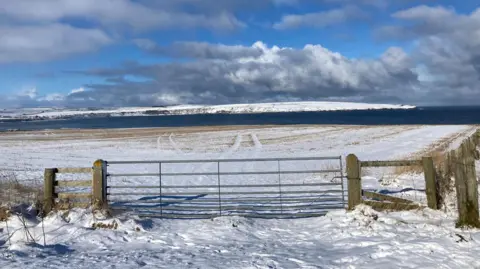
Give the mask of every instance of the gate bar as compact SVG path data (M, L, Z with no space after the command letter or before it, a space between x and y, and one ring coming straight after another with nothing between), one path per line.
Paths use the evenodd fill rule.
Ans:
M192 173L163 173L162 176L207 176L228 175L262 175L277 174L279 171L257 171L259 172L252 171L247 172L224 172L220 173L216 172ZM300 174L323 173L335 173L340 172L340 169L335 169L331 170L309 170L287 171L282 171L282 174ZM113 177L131 177L152 176L157 176L157 173L138 173L118 174L114 173L112 174L108 174L108 176Z
M219 211L220 217L222 214L222 206L221 195L221 191L220 174L220 162L217 162L217 173L218 187L218 191L219 207Z
M159 166L159 189L160 197L159 195L160 203L160 215L163 215L162 206L162 164L160 161Z
M165 164L170 163L204 163L227 162L251 162L274 161L292 161L325 160L336 160L341 159L341 156L329 156L325 157L306 157L292 158L294 157L288 158L268 158L246 159L214 159L204 160L200 159L196 160L195 159L189 160L167 160L145 161L110 161L106 163L110 164L147 164L160 163L160 162Z
M342 190L331 189L333 190L312 191L308 190L302 191L284 191L283 194L301 194L324 193L343 193ZM218 192L173 192L171 193L162 193L166 196L185 195L218 195ZM247 195L268 194L279 194L275 191L266 191L264 192L223 192L224 195ZM109 196L116 195L114 196L121 195L138 196L142 195L151 196L155 196L159 193L131 193L114 192L116 193L108 193Z
M342 184L338 183L328 182L326 183L316 183L294 184L283 184L280 186L287 187L304 187L327 186L339 186ZM179 188L177 189L202 188L217 188L219 185L190 185L192 186L186 185L171 185L167 186L160 186L164 189L174 189ZM256 185L222 185L223 188L253 188L257 187L268 188L278 187L278 184L260 184ZM151 188L155 188L158 186L152 186L146 185L142 186L118 185L120 186L109 186L106 188L113 189L140 189Z

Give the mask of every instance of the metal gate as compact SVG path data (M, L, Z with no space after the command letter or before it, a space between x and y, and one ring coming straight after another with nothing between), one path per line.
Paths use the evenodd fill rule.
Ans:
M345 208L345 193L342 166L342 158L337 157L275 158L253 159L185 160L139 161L115 161L107 162L107 197L110 208L114 211L133 211L141 217L184 218L210 218L220 216L236 216L271 218L292 218L321 216L326 214L329 210Z

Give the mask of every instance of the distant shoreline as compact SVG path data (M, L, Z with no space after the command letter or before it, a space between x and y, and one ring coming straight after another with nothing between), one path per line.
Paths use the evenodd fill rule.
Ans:
M34 109L23 109L8 111L8 110L0 112L0 121L8 122L12 122L71 119L96 118L118 117L141 116L167 116L190 115L204 115L217 114L221 115L230 114L252 114L275 113L314 112L343 111L373 110L410 109L415 109L415 106L405 105L372 104L360 103L322 102L289 102L287 103L272 103L250 104L223 105L207 106L189 106L153 107L131 107L107 109L58 109L54 108Z
M148 128L214 126L230 126L235 125L239 126L298 125L360 125L364 126L401 125L480 125L480 107L464 108L425 108L421 107L414 109L382 109L360 110L326 111L302 112L283 112L279 113L273 112L255 113L204 114L182 115L150 115L112 116L104 117L98 114L91 116L72 116L68 119L22 120L9 120L0 122L0 132L64 129L87 129Z

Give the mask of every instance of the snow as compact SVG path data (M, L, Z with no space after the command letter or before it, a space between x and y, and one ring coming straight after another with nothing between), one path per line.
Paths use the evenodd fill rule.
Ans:
M0 268L42 268L46 267L91 268L99 265L109 268L373 268L479 268L480 234L478 230L455 229L455 212L451 210L439 211L424 209L402 212L377 212L363 205L354 211L332 210L325 217L298 219L250 219L238 217L225 217L203 220L179 220L141 219L132 212L110 217L84 209L77 209L51 214L42 222L34 217L27 218L27 228L37 244L27 244L25 229L17 215L8 220L8 230L5 222L0 222ZM475 126L349 126L241 127L221 127L96 130L66 130L8 133L0 134L0 162L6 171L15 173L20 181L41 180L44 167L90 166L95 159L116 160L138 160L328 156L344 156L352 152L364 160L411 158L445 141L455 144L474 130ZM425 204L424 185L421 173L396 176L389 169L371 169L362 178L363 187L396 195ZM93 223L116 224L116 228L92 228ZM209 171L209 165L200 164L194 168L198 171ZM47 245L43 246L43 228Z
M21 223L14 217L10 223L10 229L16 231L11 239L12 243L0 258L0 267L42 268L46 267L91 268L98 265L109 268L307 268L478 268L480 264L476 255L480 249L480 233L476 231L464 231L453 228L455 223L444 213L427 209L415 211L391 213L378 213L363 205L352 212L338 211L331 212L324 217L298 220L258 220L233 217L208 220L174 220L140 219L131 216L106 220L94 220L92 213L87 210L72 210L65 215L55 214L44 220L47 247L43 247L43 235L40 222L36 221L29 222L29 232L34 235L38 245L30 246L23 243L25 235ZM117 223L117 229L91 229L93 222ZM461 242L461 236L466 240Z
M207 105L184 105L161 107L133 107L102 109L61 109L49 108L41 109L37 108L33 109L8 110L0 111L0 119L12 118L23 119L56 119L68 117L112 116L128 116L151 115L174 115L197 114L206 114L227 113L231 114L252 113L291 112L324 111L355 110L401 109L411 109L415 108L414 106L404 105L376 104L341 102L285 102L283 103L268 103L246 104L218 105L209 106Z

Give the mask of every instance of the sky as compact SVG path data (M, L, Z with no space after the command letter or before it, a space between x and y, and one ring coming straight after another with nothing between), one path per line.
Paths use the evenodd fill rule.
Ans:
M75 107L154 106L182 104L216 104L294 101L344 101L425 105L480 105L480 5L477 0L166 0L0 0L0 108L19 107Z

